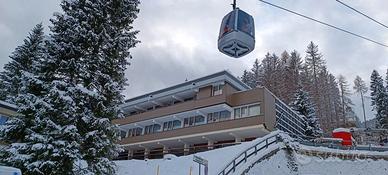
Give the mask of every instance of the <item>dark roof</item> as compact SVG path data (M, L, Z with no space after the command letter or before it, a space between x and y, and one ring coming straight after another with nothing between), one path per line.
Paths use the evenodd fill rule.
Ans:
M246 84L242 82L237 78L227 71L225 70L218 72L213 74L196 79L189 81L173 86L163 89L152 92L139 96L125 100L125 103L143 98L148 97L151 95L161 93L174 89L189 85L193 83L195 83L201 81L219 76L226 75L228 76L237 82L242 86L248 89L250 89L250 87L246 85Z

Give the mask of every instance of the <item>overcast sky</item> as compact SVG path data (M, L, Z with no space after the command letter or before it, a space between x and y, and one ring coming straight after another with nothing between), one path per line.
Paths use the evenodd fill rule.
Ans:
M351 36L261 3L256 0L238 0L238 6L254 17L256 28L256 47L252 53L244 57L237 59L228 57L218 52L217 47L217 39L221 18L231 10L230 4L232 0L209 0L205 1L191 0L149 0L141 2L139 15L134 25L136 29L141 31L137 38L142 42L131 51L133 56L130 66L126 73L130 85L125 92L127 98L139 95L183 82L186 78L190 80L196 78L226 69L231 71L235 76L240 76L244 69L248 69L256 58L262 59L267 51L279 54L284 50L291 51L295 49L304 57L307 44L312 41L318 44L330 71L337 76L340 74L344 75L352 87L355 76L359 75L368 82L371 73L374 68L384 75L388 66L388 49L361 39ZM9 61L9 56L16 46L20 45L27 34L37 23L43 22L47 33L47 28L50 24L49 20L54 12L60 11L59 0L36 0L32 1L20 0L0 0L0 70L3 70L3 65ZM378 41L388 44L388 29L374 23L362 16L342 6L334 0L267 0L296 11L366 36ZM343 1L388 25L388 0L343 0ZM360 117L361 110L358 98L354 97L355 110ZM368 118L372 117L368 104Z

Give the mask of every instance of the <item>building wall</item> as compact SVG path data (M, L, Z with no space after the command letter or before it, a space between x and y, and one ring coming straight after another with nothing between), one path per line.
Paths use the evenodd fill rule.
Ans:
M266 115L265 116L265 126L266 126L268 130L272 131L275 130L276 120L275 102L275 99L273 95L268 90L263 88L264 98L265 103L264 104L264 110Z
M212 86L210 85L199 89L199 92L197 94L197 100L210 97L212 92Z

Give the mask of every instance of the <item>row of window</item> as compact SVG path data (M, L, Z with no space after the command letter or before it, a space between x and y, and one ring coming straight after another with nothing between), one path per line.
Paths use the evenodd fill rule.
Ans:
M231 114L229 111L221 111L217 112L209 113L207 116L207 123L219 122L220 121L230 120Z
M155 124L149 125L144 127L144 131L141 127L129 129L127 137L130 137L154 133L156 132L173 130L178 128L194 126L202 125L202 124L218 122L232 119L232 113L226 110L220 111L209 113L207 115L207 117L200 115L188 117L183 119L183 125L180 120L176 120L164 122L162 126L159 124ZM260 104L254 104L252 105L248 105L244 106L236 107L233 112L233 119L235 119L260 115ZM126 136L125 132L120 135Z
M255 104L255 105L244 106L240 107L234 109L234 118L240 118L253 116L258 115L260 115L260 108L259 104Z

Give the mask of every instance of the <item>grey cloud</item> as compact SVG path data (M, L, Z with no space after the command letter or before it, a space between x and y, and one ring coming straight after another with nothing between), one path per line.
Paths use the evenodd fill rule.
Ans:
M353 83L354 76L359 75L368 82L372 69L378 69L382 75L388 66L388 49L364 41L269 6L254 0L238 1L240 7L254 16L256 27L256 49L249 55L239 59L230 58L218 52L217 47L217 40L220 22L223 16L231 10L231 0L210 0L206 1L190 0L150 0L141 2L139 18L135 22L135 28L141 31L138 37L141 42L137 47L131 50L133 55L132 64L126 72L130 84L124 92L127 98L183 82L186 78L190 80L202 76L222 70L228 69L238 76L245 69L249 68L256 58L262 59L267 51L279 54L285 50L290 51L296 49L303 56L308 42L313 41L317 43L327 62L329 70L336 75L341 74L345 75L349 83ZM16 46L20 44L31 28L37 23L43 21L46 27L53 12L59 11L59 0L39 0L31 1L16 0L6 2L0 0L0 67L9 60L8 56ZM325 1L307 0L301 1L291 0L289 1L270 1L280 5L367 36L380 41L388 43L388 33L386 29L345 8L334 1ZM383 0L372 0L367 2L360 0L344 1L387 24L388 15L386 9L388 2ZM361 106L355 105L356 112ZM359 98L354 97L355 101Z

